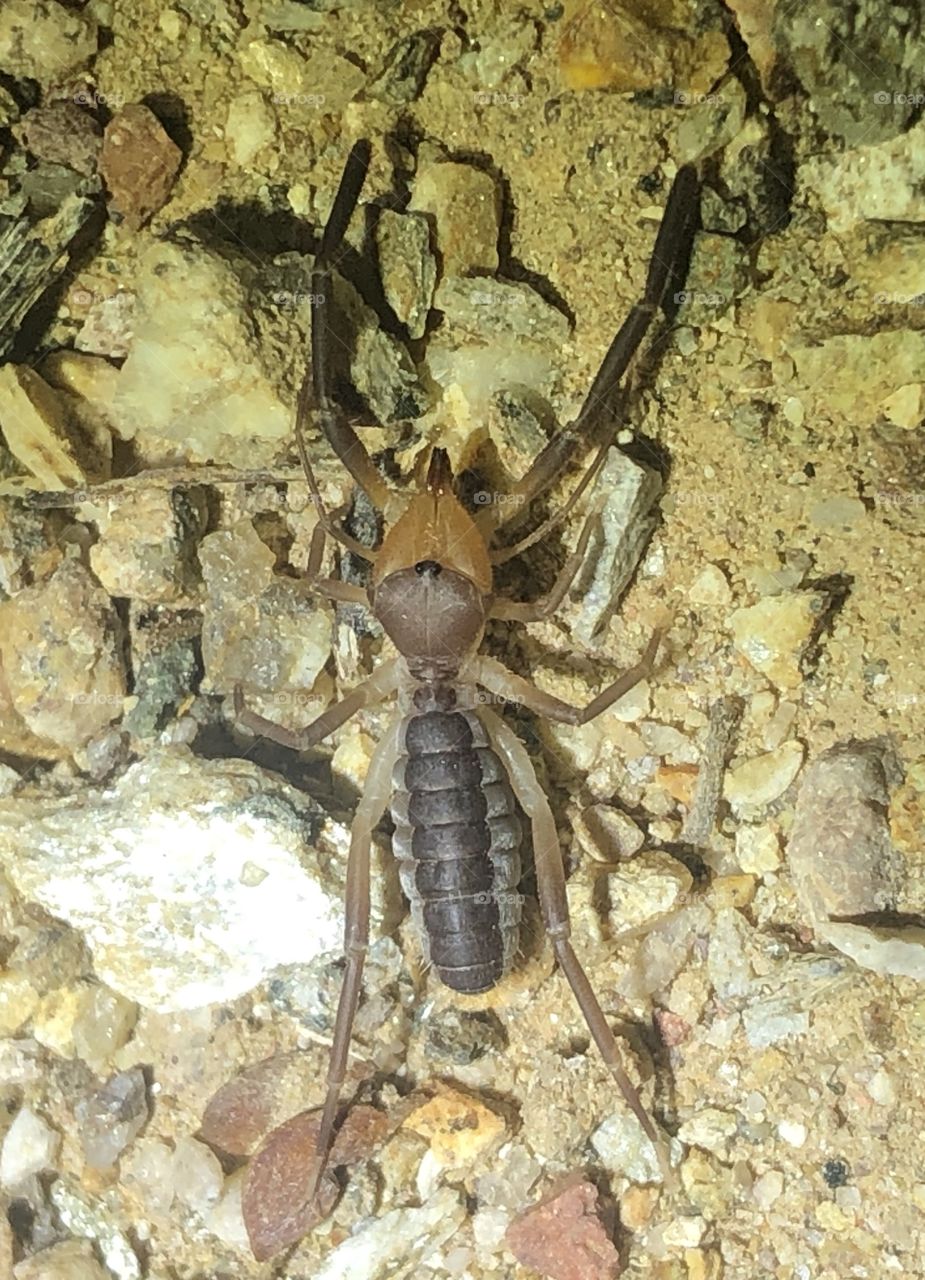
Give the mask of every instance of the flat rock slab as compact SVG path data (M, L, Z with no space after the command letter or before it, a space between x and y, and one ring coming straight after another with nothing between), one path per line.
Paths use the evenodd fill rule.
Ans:
M249 991L278 965L307 962L341 946L343 899L336 868L343 865L348 834L295 789L244 760L203 761L184 750L160 751L132 767L110 788L52 800L47 795L10 797L0 804L0 858L19 893L82 932L92 950L96 972L109 986L149 1009L170 1012L231 1000Z

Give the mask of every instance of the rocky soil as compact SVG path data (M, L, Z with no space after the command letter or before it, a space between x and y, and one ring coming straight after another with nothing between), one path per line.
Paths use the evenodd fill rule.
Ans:
M668 1280L836 1280L925 1275L925 875L924 613L918 588L925 533L925 144L922 17L914 6L694 0L399 5L368 0L8 0L0 12L0 1189L0 1280L529 1280L642 1276ZM500 588L529 599L549 587L594 504L602 511L584 572L551 621L490 625L485 650L559 697L586 703L664 631L655 672L586 727L549 726L513 702L497 708L526 743L559 821L577 946L647 1106L670 1139L674 1187L602 1065L529 902L518 969L487 997L453 997L422 964L382 825L375 842L371 945L343 1095L348 1108L316 1206L304 1203L340 983L345 865L352 813L392 707L367 709L302 757L236 728L230 697L239 682L255 711L299 730L390 654L380 628L358 605L319 602L300 582L317 518L293 447L293 408L308 354L312 258L352 143L371 139L370 170L334 281L337 393L396 491L410 490L432 444L446 446L475 507L500 504L558 423L574 418L613 335L640 292L671 179L689 161L703 178L690 270L632 373L602 476L569 523L502 568ZM308 441L324 495L360 542L376 541L377 518L316 433ZM328 546L324 572L362 583L362 560ZM578 468L560 480L540 515L566 500Z

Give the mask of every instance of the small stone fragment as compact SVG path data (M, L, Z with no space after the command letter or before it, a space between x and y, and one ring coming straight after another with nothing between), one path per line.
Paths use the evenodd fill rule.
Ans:
M599 1192L595 1186L581 1177L573 1176L516 1219L505 1232L505 1244L522 1265L533 1268L552 1280L614 1280L622 1271L620 1257L600 1218Z
M50 1189L49 1197L64 1227L75 1235L87 1238L95 1242L108 1270L116 1280L142 1280L142 1271L137 1254L124 1231L117 1225L114 1213L103 1204L88 1197L68 1179L58 1178Z
M587 561L594 568L580 585L582 602L580 611L572 631L582 643L589 644L609 619L634 573L657 522L656 504L662 485L658 472L637 464L618 448L610 450L596 485L598 492L607 495L601 508L601 532L593 537Z
M411 339L420 338L424 333L436 282L436 263L430 245L430 227L424 214L402 214L383 208L376 224L376 239L384 293L397 317L406 325Z
M884 975L903 976L925 981L925 929L914 925L877 928L830 921L819 925L816 931L818 935L862 967Z
M437 246L441 259L442 277L464 276L474 270L495 272L499 264L497 245L500 228L500 202L494 180L490 174L473 166L434 158L419 164L409 208L433 216Z
M89 15L69 8L52 0L6 0L0 11L0 64L9 75L36 80L44 86L57 85L66 80L69 74L89 62L97 52L97 25Z
M90 439L80 427L66 400L29 367L8 364L0 367L0 427L9 450L43 488L50 490L80 488L86 483L108 478L112 453L97 439Z
M390 1280L399 1275L415 1276L427 1274L421 1264L458 1234L467 1216L466 1207L457 1190L447 1187L439 1190L419 1207L399 1208L369 1219L350 1237L335 1248L313 1274L313 1280Z
M744 761L728 771L725 779L724 794L736 815L747 820L758 815L783 794L793 782L802 766L805 751L801 743L791 740L772 751Z
M254 468L273 462L282 440L291 435L291 412L265 371L261 349L252 325L248 322L249 302L241 277L247 269L233 270L228 262L199 245L159 241L150 245L137 261L131 347L119 375L111 416L145 455L179 457L194 463L217 462L238 465L243 455Z
M111 1274L103 1268L97 1259L91 1242L86 1240L70 1239L37 1253L17 1264L12 1273L16 1280L111 1280Z
M256 91L247 91L233 96L229 105L225 126L225 133L233 159L238 166L245 169L252 165L259 152L273 143L276 137L277 125L275 114L263 95Z
M737 1118L733 1113L709 1107L696 1113L682 1124L678 1132L678 1137L687 1145L700 1147L706 1150L722 1153L728 1148L729 1141L736 1133L738 1126Z
M100 297L94 296L89 303L82 326L75 339L76 351L113 359L124 359L130 352L134 331L136 299L134 293L124 289L117 289L113 292ZM118 381L119 371L110 365L110 377L113 382Z
M645 835L629 815L611 805L603 804L594 804L582 810L575 818L573 829L581 845L596 861L605 862L631 859L644 844Z
M488 1054L502 1051L507 1042L503 1026L494 1011L465 1010L448 1006L433 1011L426 1024L426 1040L428 1053L433 1059L457 1065L470 1065Z
M919 382L903 385L883 400L882 405L885 416L894 424L904 429L912 431L920 425L925 414L925 385Z
M415 100L422 93L430 68L440 51L440 38L435 30L425 28L399 40L391 49L379 74L369 85L368 92L371 97L377 98L394 107L401 107Z
M95 171L101 146L102 130L91 114L72 101L58 101L34 108L26 113L13 132L22 145L38 160L52 164L61 164L86 176L92 175Z
M405 1126L424 1137L430 1142L430 1149L439 1165L449 1168L459 1168L473 1163L498 1141L505 1131L505 1121L478 1099L450 1086L441 1085L437 1093L412 1111L404 1121Z
M108 598L90 574L77 560L65 560L49 580L21 591L13 598L0 604L0 662L14 709L29 731L47 744L46 754L54 759L84 746L122 713L126 682L120 638L121 626Z
M23 895L83 932L93 952L95 970L111 987L140 1004L167 1012L233 999L250 989L279 964L303 962L342 946L343 888L337 881L321 879L333 858L341 865L345 833L300 793L244 760L201 761L182 749L164 749L131 767L113 787L60 798L16 799L0 802L0 851L11 878ZM241 870L252 862L268 873L258 884L248 883Z
M311 695L311 689L330 656L332 629L330 614L290 579L274 576L275 555L257 534L251 521L247 520L205 537L198 551L207 595L203 610L202 654L204 667L212 688L229 694L236 683L242 683L250 693L264 694L264 700L257 700L255 709L284 722L292 715L293 728L310 722L324 709L324 698Z
M304 1077L304 1061L301 1054L293 1052L277 1054L246 1069L218 1090L208 1103L199 1133L203 1140L223 1153L234 1156L248 1156L270 1130L278 1127L296 1113L297 1107L293 1100L298 1098Z
M149 108L137 103L124 106L115 114L105 129L99 167L110 193L112 209L123 216L128 227L138 231L168 200L183 158L181 150L169 137L158 119Z
M877 743L846 743L823 752L809 765L802 780L787 852L788 862L800 897L813 925L834 917L848 917L893 910L902 885L904 861L893 849L887 815L889 796L882 749Z
M778 836L769 826L753 826L743 825L736 831L736 859L742 871L760 876L775 872L781 864L781 851Z
M718 566L710 564L706 566L694 580L691 584L688 594L692 603L707 606L720 606L728 604L731 598L731 590L726 576Z
M802 681L801 661L811 641L826 607L825 597L811 592L793 592L764 599L753 606L738 609L731 616L731 624L736 647L755 669L766 675L778 688L786 690L798 687Z
M200 582L199 565L196 559L197 544L207 525L207 507L203 489L170 490L152 489L133 492L124 498L97 508L99 539L90 550L90 564L109 595L160 604L183 604L195 595Z
M608 1170L639 1183L663 1183L663 1176L655 1147L645 1133L637 1118L628 1111L618 1111L607 1117L590 1137L591 1144Z
M133 1141L148 1119L147 1085L141 1068L115 1074L98 1090L78 1102L75 1112L86 1162L93 1168L104 1169L113 1165L127 1146Z
M302 1237L329 1213L339 1194L332 1170L339 1165L351 1164L368 1155L380 1144L388 1127L387 1117L371 1108L354 1107L336 1134L328 1166L314 1201L306 1201L306 1170L312 1169L322 1113L316 1111L299 1113L273 1131L249 1165L242 1195L242 1209L252 1250L258 1261L265 1260Z
M60 1135L51 1128L44 1120L27 1106L21 1106L5 1135L0 1150L0 1185L8 1189L15 1189L29 1178L42 1172L54 1168L61 1141Z
M171 1175L175 1196L203 1219L218 1202L223 1190L224 1176L221 1165L209 1147L189 1136L184 1135L177 1140L172 1163Z
M559 45L559 68L564 87L569 90L611 89L621 94L676 84L672 54L682 42L678 34L654 28L640 13L637 7L629 4L598 5L582 0L571 0L566 11L566 22Z
M618 933L638 927L669 912L682 902L692 885L692 874L682 863L664 852L655 850L642 853L606 874L606 883L610 907L609 916L612 928Z

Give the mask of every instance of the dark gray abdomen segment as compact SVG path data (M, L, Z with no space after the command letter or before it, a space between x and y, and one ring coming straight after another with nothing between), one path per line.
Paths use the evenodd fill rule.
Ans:
M395 824L393 843L404 890L421 935L423 950L445 984L460 992L473 993L489 989L509 970L518 946L521 901L519 895L521 830L509 784L484 728L473 711L428 711L407 717L403 731L403 750L395 764L392 814Z

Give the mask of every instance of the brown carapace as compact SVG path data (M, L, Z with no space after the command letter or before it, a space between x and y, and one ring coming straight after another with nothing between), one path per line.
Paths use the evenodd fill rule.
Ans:
M495 594L492 568L529 547L565 518L599 473L611 441L595 442L596 427L608 427L616 411L622 377L686 257L696 217L698 184L693 168L679 169L669 194L642 296L616 334L577 419L555 433L513 489L514 501L485 504L470 512L458 498L446 451L434 447L422 490L410 497L393 494L331 394L329 368L331 269L360 193L370 155L369 143L359 141L350 152L313 271L312 358L299 401L295 436L318 516L307 568L314 587L324 598L365 604L377 618L399 653L302 731L293 732L245 709L241 688L235 689L235 713L242 727L300 751L313 747L365 706L396 695L398 712L373 755L352 827L347 873L345 946L346 968L336 1019L315 1166L306 1172L308 1198L313 1197L329 1157L368 940L371 833L388 806L395 822L393 849L425 956L445 984L462 993L488 990L509 971L517 955L522 901L519 893L522 814L530 825L540 910L554 953L619 1090L656 1148L666 1178L671 1176L665 1145L622 1065L616 1041L571 942L565 875L555 820L526 750L502 718L485 706L485 692L517 703L550 720L579 725L597 716L652 670L659 641L654 635L641 660L584 707L575 707L539 689L478 650L488 619L528 622L547 618L557 609L580 567L599 516L590 515L548 594L531 602L515 602ZM384 518L387 532L376 550L354 540L326 508L315 480L305 439L306 422L313 423ZM508 520L548 489L583 445L594 450L589 464L561 509L520 540L502 545L497 536ZM327 535L371 564L368 590L319 574Z

